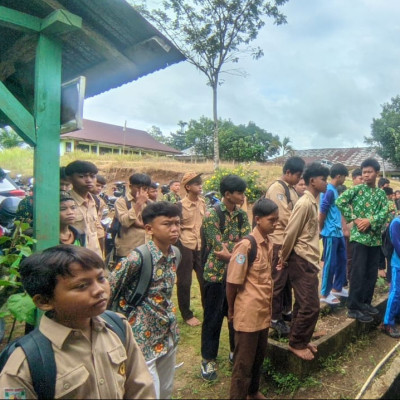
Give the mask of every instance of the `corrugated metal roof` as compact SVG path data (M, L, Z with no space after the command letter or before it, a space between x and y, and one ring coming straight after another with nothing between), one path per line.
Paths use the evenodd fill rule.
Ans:
M159 142L146 132L141 130L133 129L128 127L124 131L124 127L85 119L83 122L83 129L75 132L67 133L61 136L62 139L69 139L82 140L92 142L98 142L112 144L121 146L132 147L145 150L160 152L168 154L180 154L180 151Z
M86 97L90 97L132 81L175 63L182 61L184 57L171 42L149 23L129 4L124 0L0 0L0 5L38 17L43 18L58 9L64 9L83 18L82 29L64 34L59 38L63 43L63 61L62 80L67 81L80 75L86 76ZM19 31L2 26L0 30L0 79L19 99L31 112L33 101L34 65L35 50L38 38L36 34Z

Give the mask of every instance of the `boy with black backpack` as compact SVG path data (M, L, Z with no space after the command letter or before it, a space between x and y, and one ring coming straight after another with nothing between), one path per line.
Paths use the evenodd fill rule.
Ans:
M143 222L146 232L152 238L143 246L134 250L120 263L116 267L110 277L113 302L118 304L116 309L127 316L135 337L143 353L155 385L157 398L162 399L170 398L172 394L175 369L176 350L179 339L179 333L175 311L171 298L175 280L175 274L180 258L179 250L172 245L177 242L180 232L181 213L178 206L164 201L151 203L145 207L142 213ZM134 301L144 273L148 272L148 264L150 264L150 278L139 302ZM150 258L150 262L145 261Z
M59 245L33 255L22 261L19 270L24 288L33 299L36 306L47 313L41 319L39 328L17 341L19 345L10 353L10 348L6 348L0 358L7 360L0 374L0 392L2 398L49 398L64 398L91 399L110 398L116 399L131 398L139 399L155 397L154 387L143 357L126 320L114 313L105 313L110 292L109 284L104 274L105 265L100 257L90 250L82 247L70 245Z
M265 398L259 390L261 370L267 347L268 332L271 316L273 283L271 275L272 245L268 237L274 230L279 220L278 207L273 201L264 198L257 201L253 207L253 214L256 225L251 234L247 236L235 246L228 268L227 279L228 319L233 322L235 333L235 339L234 362L231 382L230 399L258 399ZM255 256L252 257L252 243L255 243Z
M208 254L204 267L204 316L202 328L201 345L202 360L201 367L201 374L203 379L210 381L217 379L216 366L216 359L218 352L220 335L223 319L227 314L226 287L226 271L234 245L250 232L250 226L247 214L238 207L243 204L246 187L246 182L237 175L227 175L220 181L220 192L223 199L220 204L207 210L203 222L204 236ZM233 360L234 340L233 324L228 322L231 353L229 359Z

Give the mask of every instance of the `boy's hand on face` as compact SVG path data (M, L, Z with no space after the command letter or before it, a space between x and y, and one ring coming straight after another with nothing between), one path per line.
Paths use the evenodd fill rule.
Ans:
M148 200L148 194L147 190L141 187L138 191L136 197L136 203L140 205L141 205L145 204Z
M222 250L220 251L215 251L214 253L218 260L229 262L230 260L231 254L228 249L226 244L224 243L222 243Z
M358 218L353 222L356 224L358 231L363 232L365 232L370 228L371 224L368 218Z

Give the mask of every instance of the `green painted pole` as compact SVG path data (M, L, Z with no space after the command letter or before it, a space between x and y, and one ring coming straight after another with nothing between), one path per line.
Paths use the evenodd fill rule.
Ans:
M34 174L35 178L34 193L34 235L37 240L36 250L41 250L59 244L59 159L60 125L61 80L62 47L60 41L40 33L36 54L35 75L35 100L34 111L36 130L36 142L34 158Z

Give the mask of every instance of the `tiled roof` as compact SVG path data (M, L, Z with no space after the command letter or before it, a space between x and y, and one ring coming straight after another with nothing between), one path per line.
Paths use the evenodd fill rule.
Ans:
M122 126L113 125L90 120L83 119L83 129L75 132L67 133L61 136L62 139L72 139L103 143L129 147L150 151L154 151L169 154L180 154L180 151L159 142L146 132L141 130L133 129L127 127L125 131Z
M341 163L350 168L359 167L363 160L370 157L376 158L381 165L381 170L383 166L383 159L377 154L375 149L367 147L360 147L358 148L334 148L316 149L298 150L294 151L294 155L301 157L308 163L324 160L330 161L334 164L337 163ZM392 171L398 171L398 168L386 161L385 162L385 170L389 172ZM272 162L283 162L291 156L287 155L286 156L274 158Z

